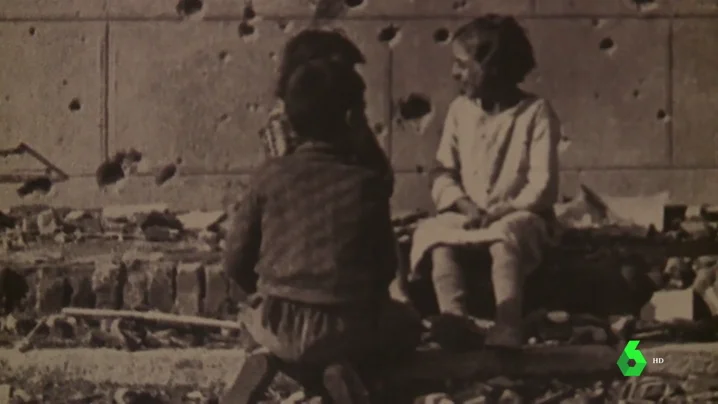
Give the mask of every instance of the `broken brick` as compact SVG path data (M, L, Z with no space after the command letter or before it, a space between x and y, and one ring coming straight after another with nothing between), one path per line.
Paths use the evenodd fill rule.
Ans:
M64 306L69 302L69 293L70 289L67 280L57 267L45 267L39 269L38 277L36 287L37 292L36 309L38 313L45 314L55 313L61 311Z
M96 308L111 309L119 309L122 305L122 294L126 272L124 266L120 263L109 260L101 260L95 263L95 270L92 277L92 287L96 297Z
M228 313L229 295L229 284L228 279L224 272L222 264L212 264L205 267L205 277L206 277L203 307L203 311L205 315L213 317L221 317Z
M204 291L204 285L205 277L203 264L198 262L182 262L177 265L176 284L176 294L174 311L181 315L199 315L202 311L202 303Z
M160 261L158 262L153 262L150 267L149 294L148 299L150 307L165 312L171 312L173 308L175 299L175 289L174 285L176 273L176 263L169 261Z

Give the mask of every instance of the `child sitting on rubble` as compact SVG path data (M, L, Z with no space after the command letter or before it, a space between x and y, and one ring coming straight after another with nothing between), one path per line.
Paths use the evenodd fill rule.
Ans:
M391 188L380 173L355 161L351 142L350 111L363 109L365 87L360 75L352 68L332 60L318 59L303 64L290 71L283 97L286 115L297 138L297 145L291 154L269 160L257 170L232 218L226 242L225 271L248 293L257 292L241 318L252 338L270 352L250 356L223 400L227 403L257 403L276 371L288 372L302 381L306 388L313 389L334 403L367 402L363 385L357 372L370 363L366 359L380 357L389 352L412 351L418 342L420 326L410 313L388 297L388 286L396 271L396 259L389 207Z
M488 15L469 22L455 33L453 43L454 64L452 73L460 85L462 94L455 99L449 107L436 157L437 161L431 193L439 215L423 223L415 234L412 256L431 258L432 280L441 314L468 316L467 294L476 293L477 288L466 282L472 272L481 271L481 251L488 249L491 259L490 269L496 308L496 323L487 336L487 346L516 347L525 341L521 330L524 287L527 275L539 266L544 249L554 241L553 222L553 206L558 196L560 122L550 102L521 90L518 85L535 66L532 47L522 27L511 17ZM490 228L492 235L500 235L497 241L477 244L456 240L443 239L451 230L455 236L463 230ZM418 257L412 264L412 269L419 268Z

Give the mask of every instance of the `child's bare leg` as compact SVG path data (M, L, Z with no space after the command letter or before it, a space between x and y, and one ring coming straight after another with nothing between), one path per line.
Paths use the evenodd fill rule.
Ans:
M488 336L487 345L517 346L523 344L523 337L521 332L524 278L520 257L518 251L507 244L502 242L493 244L490 248L492 260L491 274L496 305L496 329Z
M466 291L464 275L457 259L456 249L448 246L440 246L434 248L432 252L432 280L439 308L440 313L445 314L450 314L463 316L468 314L466 302Z

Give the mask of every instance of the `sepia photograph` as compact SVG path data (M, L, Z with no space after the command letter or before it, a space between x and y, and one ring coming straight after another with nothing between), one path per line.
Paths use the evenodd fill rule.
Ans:
M718 0L0 0L0 404L718 404Z

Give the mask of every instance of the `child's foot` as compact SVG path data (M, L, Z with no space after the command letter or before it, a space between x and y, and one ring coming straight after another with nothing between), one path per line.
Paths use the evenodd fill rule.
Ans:
M277 371L277 368L272 357L267 354L257 354L248 357L234 382L224 394L219 404L254 404L261 401Z
M522 347L524 344L523 334L520 327L515 327L503 325L496 325L488 331L485 342L485 345L489 347L499 348L516 349Z
M350 366L341 364L331 365L325 369L323 377L326 391L329 398L333 404L369 404L369 394L364 384L358 374Z

